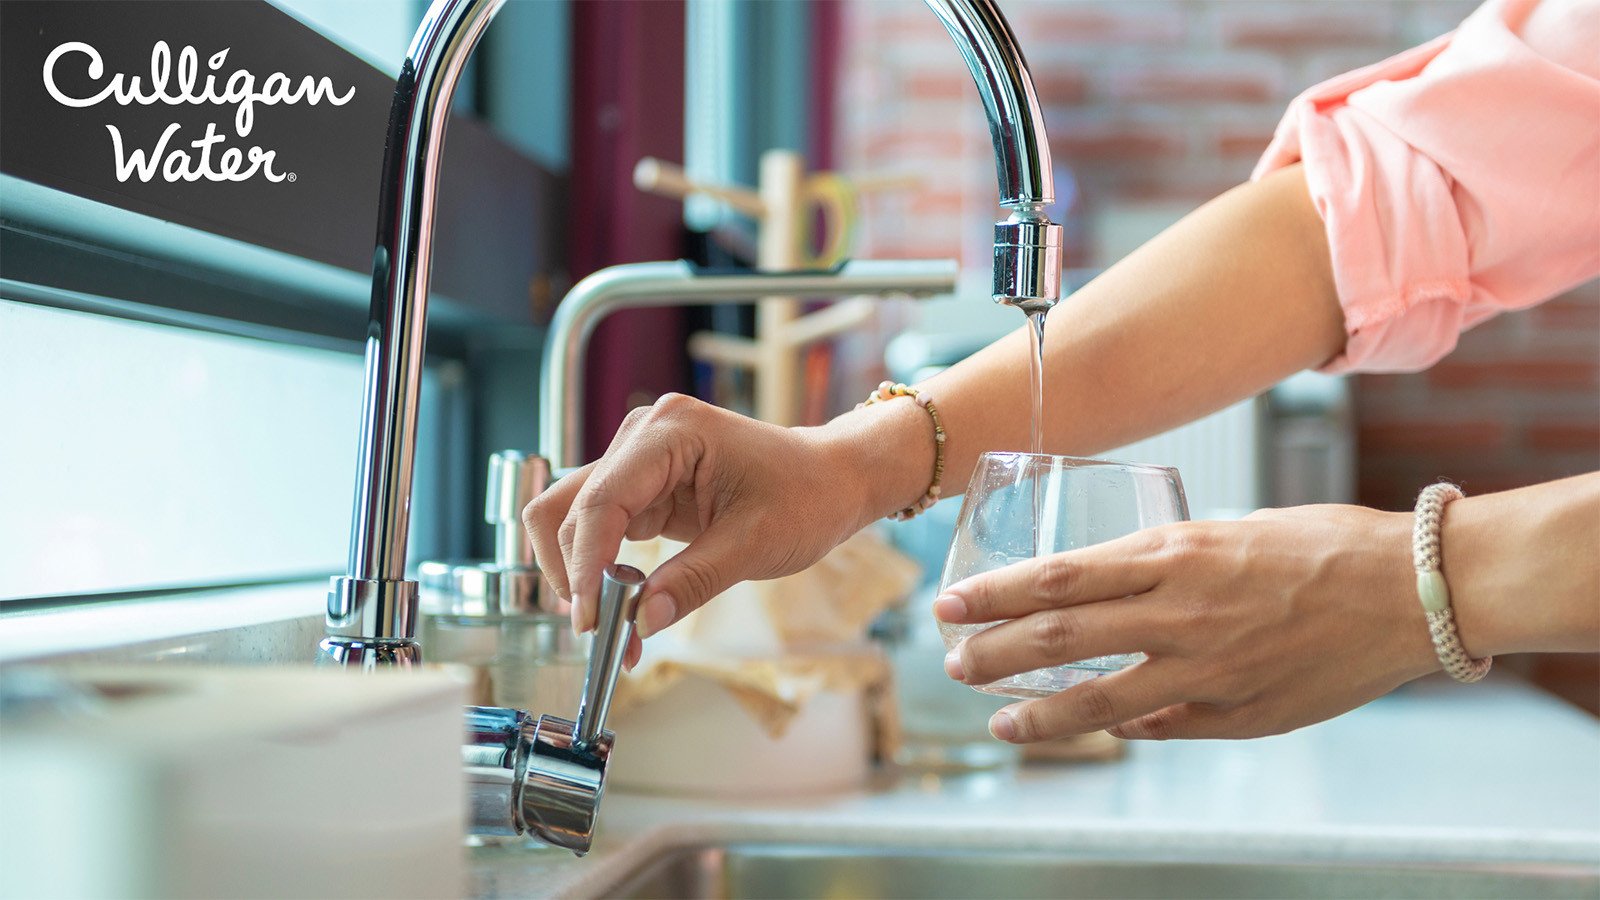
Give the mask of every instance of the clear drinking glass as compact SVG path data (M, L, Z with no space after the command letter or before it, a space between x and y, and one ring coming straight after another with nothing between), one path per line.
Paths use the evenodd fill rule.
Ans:
M1124 536L1142 529L1188 519L1187 503L1177 469L1163 467L1028 453L986 453L981 457L967 489L940 584L940 592L967 578L1038 556L1076 549ZM1134 653L1088 659L1011 676L974 689L985 693L1020 698L1045 697L1100 675L1128 667L1144 659L1143 654ZM999 623L960 625L940 623L939 628L947 649L953 648L961 639Z

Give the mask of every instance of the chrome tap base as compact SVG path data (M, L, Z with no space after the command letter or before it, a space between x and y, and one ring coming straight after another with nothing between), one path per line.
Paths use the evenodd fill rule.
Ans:
M510 616L537 616L550 614L554 601L546 580L537 568L502 568L492 562L475 560L449 561L451 560L423 562L417 567L421 589L421 609L424 614L437 616L491 618Z
M606 769L613 746L614 734L604 729L582 745L575 741L575 722L551 715L541 715L537 722L527 762L519 812L530 835L546 843L568 849L581 856L589 850L604 789Z
M368 671L381 668L410 668L422 664L421 646L413 640L384 640L376 641L337 637L328 637L319 642L317 664L323 666L334 666Z
M330 581L326 614L326 630L328 635L367 641L408 641L415 637L419 601L418 582L407 580L370 579L347 576L334 576Z
M591 846L614 736L604 729L585 744L575 743L575 722L546 714L535 719L524 711L508 708L470 707L466 709L466 736L462 750L464 771L469 787L468 803L472 834L479 836L525 836L584 855Z

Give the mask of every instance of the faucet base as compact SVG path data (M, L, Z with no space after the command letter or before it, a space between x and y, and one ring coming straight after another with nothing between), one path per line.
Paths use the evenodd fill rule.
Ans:
M579 740L577 723L552 715L540 715L537 720L528 753L519 813L530 835L548 844L570 850L580 857L589 851L604 789L605 776L614 741L613 732L601 730L586 743Z
M461 756L469 787L470 832L475 836L501 837L522 835L584 856L591 845L614 735L603 728L586 743L578 743L576 723L550 714L534 718L520 709L470 706L465 710L466 733Z
M380 668L408 668L422 664L421 646L416 642L409 640L377 640L336 637L326 637L319 644L317 662L318 666L335 666L369 671Z
M327 634L331 637L364 642L405 642L414 639L419 602L418 583L410 580L366 579L346 575L331 577L326 614Z

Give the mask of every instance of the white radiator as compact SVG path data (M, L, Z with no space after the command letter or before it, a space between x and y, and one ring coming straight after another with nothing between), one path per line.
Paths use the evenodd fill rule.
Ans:
M1260 397L1240 403L1182 427L1104 454L1104 458L1177 467L1181 473L1193 519L1229 519L1261 507L1355 502L1355 450L1348 383L1343 378L1304 371L1287 379Z
M1175 467L1180 471L1192 519L1232 519L1268 504L1266 496L1265 437L1266 402L1259 398L1245 401L1171 431L1099 455L1107 459Z

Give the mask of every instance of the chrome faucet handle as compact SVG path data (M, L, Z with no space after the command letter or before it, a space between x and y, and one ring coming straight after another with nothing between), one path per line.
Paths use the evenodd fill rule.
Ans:
M575 728L576 746L587 747L601 735L630 639L634 631L634 621L645 577L644 573L630 565L612 564L602 574L596 630Z
M591 845L614 735L603 727L624 657L645 576L637 568L613 564L603 572L598 625L576 723L556 716L540 715L536 721L523 710L469 706L462 761L468 778L473 833L487 835L528 835L583 856Z

